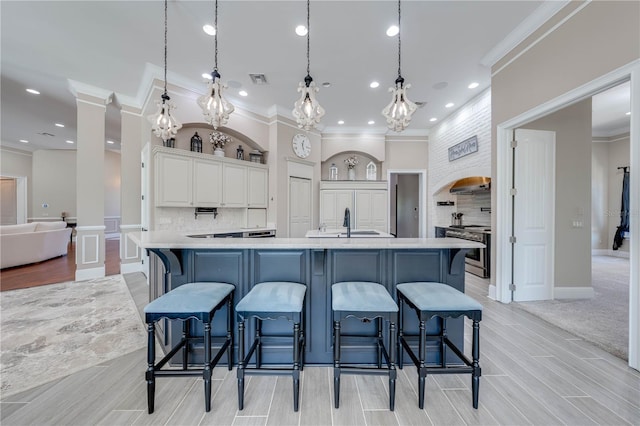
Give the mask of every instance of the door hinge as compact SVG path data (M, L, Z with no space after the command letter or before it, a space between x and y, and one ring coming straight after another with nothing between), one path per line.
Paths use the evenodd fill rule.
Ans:
M518 148L517 147L518 143L517 140L512 140L510 143L512 149Z
M509 241L511 244L515 244L516 242L516 238L515 236L511 236L509 237Z
M141 165L142 168L146 167L145 166L144 162L142 162Z
M141 200L144 200L145 199L143 194L141 197Z
M516 289L516 285L512 283L509 286L509 290L511 291L515 291Z
M517 189L515 188L511 188L510 191L510 195L512 196L516 196L517 194Z

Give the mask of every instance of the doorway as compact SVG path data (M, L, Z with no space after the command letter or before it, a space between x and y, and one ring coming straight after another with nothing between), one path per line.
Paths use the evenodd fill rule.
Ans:
M311 207L312 203L311 194L311 179L302 178L290 176L289 181L289 238L301 238L305 237L307 231L311 230Z
M0 215L1 225L21 224L27 222L27 177L0 175L0 204L1 210Z
M389 233L397 237L404 238L422 238L426 237L427 226L426 209L426 170L387 170L389 204Z

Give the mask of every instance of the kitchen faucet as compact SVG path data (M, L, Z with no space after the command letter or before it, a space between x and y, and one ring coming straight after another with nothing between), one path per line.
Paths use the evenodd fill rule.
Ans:
M351 230L350 215L350 211L348 207L345 210L344 220L343 225L345 227L347 227L347 238L350 238L351 236Z

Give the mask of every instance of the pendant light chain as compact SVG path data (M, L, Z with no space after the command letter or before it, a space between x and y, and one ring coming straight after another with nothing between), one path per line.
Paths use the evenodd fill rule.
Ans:
M214 41L214 70L218 69L217 65L218 63L218 39L217 41L218 35L218 0L215 0L215 11L214 26L215 30Z
M165 0L164 5L164 93L166 96L167 92L167 31L167 21L168 23L167 16L167 0Z
M307 75L310 75L310 0L307 0Z
M401 0L398 0L398 76L400 79L401 75L401 23Z

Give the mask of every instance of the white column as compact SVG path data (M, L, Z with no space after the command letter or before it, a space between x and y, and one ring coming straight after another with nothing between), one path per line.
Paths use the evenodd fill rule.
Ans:
M121 273L129 273L143 270L141 260L141 249L126 237L129 232L141 231L141 161L141 150L144 142L143 133L146 122L143 117L141 109L135 106L126 105L121 102L121 205L120 248L120 267Z
M105 125L106 107L112 100L112 93L108 91L73 81L69 81L69 88L76 98L77 112L77 183L76 191L77 195L76 260L76 280L82 280L105 277L104 199L105 195L104 183L105 175Z

